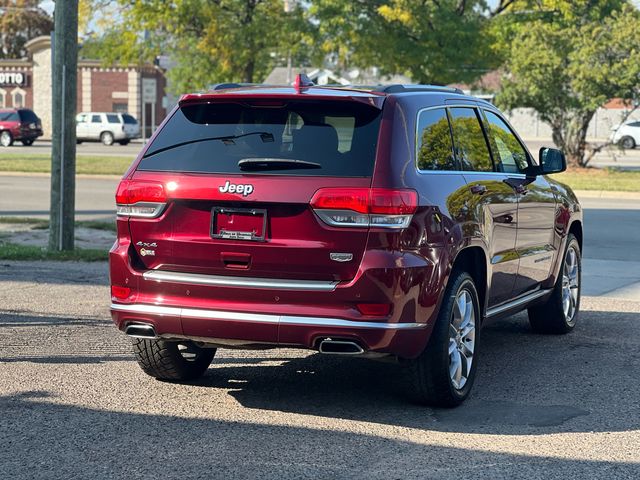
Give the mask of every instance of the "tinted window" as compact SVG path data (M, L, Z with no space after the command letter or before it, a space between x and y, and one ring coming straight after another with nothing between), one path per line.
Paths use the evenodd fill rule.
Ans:
M486 117L488 122L488 135L492 150L497 172L518 173L527 168L527 154L524 148L504 121L494 113L485 110Z
M94 123L102 123L101 116L99 115L93 115L92 118L91 122Z
M33 111L26 109L22 110L19 110L19 114L22 122L29 123L36 123L40 120L38 118Z
M425 110L420 113L418 120L418 138L417 165L420 170L458 170L453 153L453 147L449 123L445 108L441 109Z
M493 171L493 166L488 148L476 110L472 108L450 108L452 130L454 139L454 149L457 159L463 170L470 171Z
M119 118L118 115L112 114L107 114L106 116L108 124L109 123L121 123Z
M0 121L20 121L19 115L15 112L9 111L11 112L0 112Z
M198 172L330 176L370 176L373 169L381 111L370 106L344 102L316 102L292 101L275 105L253 106L248 104L220 103L187 105L177 110L158 134L139 166L139 170ZM273 159L283 159L277 167L262 168L249 171L241 170L237 164L241 159L268 159L274 164ZM301 160L319 164L319 168L288 168L286 160Z
M128 114L122 114L122 118L123 118L125 124L137 124L137 122L135 118Z

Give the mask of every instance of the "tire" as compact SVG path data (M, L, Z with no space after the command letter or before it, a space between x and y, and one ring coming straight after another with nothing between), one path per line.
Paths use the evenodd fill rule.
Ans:
M454 407L462 403L470 394L477 369L481 318L478 297L473 279L468 273L454 270L449 280L437 320L426 348L417 359L409 361L409 381L410 395L416 402L436 407Z
M120 145L125 146L129 144L130 142L130 140L122 140L118 142Z
M12 145L14 140L12 135L10 131L5 130L5 131L0 132L0 144L4 147L8 147Z
M145 373L160 380L175 381L185 381L197 379L205 373L214 357L217 349L201 348L189 341L169 341L158 339L137 339L132 339L134 354L139 365Z
M24 139L20 142L25 146L30 146L34 143L34 139Z
M110 132L102 132L100 136L100 140L104 145L109 146L113 145L114 141L114 137L112 133Z
M619 144L621 148L626 149L634 149L636 145L636 143L633 137L627 136L625 136L620 139Z
M562 262L561 270L551 295L545 303L529 308L528 313L529 320L532 330L538 333L551 334L567 334L575 327L579 315L581 278L581 255L579 243L573 234L569 234Z

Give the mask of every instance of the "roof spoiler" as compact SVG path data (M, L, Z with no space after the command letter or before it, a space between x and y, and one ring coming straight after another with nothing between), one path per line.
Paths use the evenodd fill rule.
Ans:
M392 84L390 85L383 85L374 87L373 91L378 92L391 94L396 93L425 92L437 92L448 93L465 94L460 88L435 85L405 84Z

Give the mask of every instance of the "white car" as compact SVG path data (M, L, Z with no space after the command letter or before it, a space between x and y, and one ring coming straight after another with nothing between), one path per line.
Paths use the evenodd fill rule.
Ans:
M105 112L82 112L76 116L76 129L77 143L81 143L84 141L99 141L106 145L112 145L115 141L122 145L127 145L131 139L140 138L140 127L136 119L132 116L126 113Z
M619 126L611 128L613 131L611 137L611 141L624 149L632 149L640 144L640 121L632 121Z

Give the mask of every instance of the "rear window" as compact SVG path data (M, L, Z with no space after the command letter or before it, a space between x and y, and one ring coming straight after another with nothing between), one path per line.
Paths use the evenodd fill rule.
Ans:
M123 118L125 124L137 124L137 122L135 118L128 114L122 114L122 118Z
M29 123L36 123L38 122L38 118L34 112L30 110L25 109L23 110L19 110L18 112L20 116L22 122Z
M177 110L156 137L139 165L137 170L156 171L218 173L241 173L318 176L362 177L372 176L380 119L380 110L370 106L347 102L270 101L254 105L243 103L216 103L187 105ZM245 160L266 161L260 167L247 170ZM239 165L240 161L245 161L244 170ZM293 166L293 160L300 161Z

